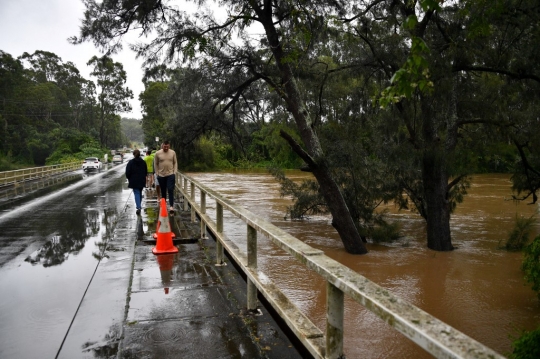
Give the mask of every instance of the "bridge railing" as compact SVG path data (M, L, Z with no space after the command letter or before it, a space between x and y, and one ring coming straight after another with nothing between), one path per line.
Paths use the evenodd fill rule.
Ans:
M216 236L217 266L222 264L225 249L247 276L247 310L255 310L257 306L257 291L260 292L315 358L324 358L335 359L343 357L344 318L344 298L348 296L375 314L388 324L428 352L438 358L505 358L499 354L447 324L398 297L391 292L325 255L323 251L309 246L286 232L236 204L186 174L178 173L176 186L184 197L184 210L191 208L191 220L195 221L198 214L201 225L201 237L209 230ZM259 233L266 236L282 249L326 280L327 286L327 316L325 332L320 329L296 307L266 275L257 269L257 237ZM225 209L246 223L247 253L239 250L238 246L223 233L223 213ZM206 202L208 195L216 201L215 218L210 218L206 212ZM199 192L199 203L196 202L196 188Z
M72 162L70 163L53 165L49 166L38 167L28 168L10 171L6 171L0 172L0 186L8 185L26 181L31 180L47 177L52 175L75 170L81 168L81 162Z

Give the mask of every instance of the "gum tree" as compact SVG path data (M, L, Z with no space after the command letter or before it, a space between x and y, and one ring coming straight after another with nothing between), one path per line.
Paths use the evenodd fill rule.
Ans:
M99 136L101 145L107 145L108 134L108 130L120 129L120 119L117 112L127 112L131 110L129 99L133 98L133 93L129 88L125 87L127 75L121 63L115 62L107 55L100 57L95 56L91 58L87 64L94 67L90 75L97 78L99 117L100 124L99 127Z

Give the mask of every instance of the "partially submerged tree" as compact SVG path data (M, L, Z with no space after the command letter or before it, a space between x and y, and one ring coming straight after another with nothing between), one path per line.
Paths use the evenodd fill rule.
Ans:
M483 1L451 2L426 0L422 1L372 1L361 6L357 3L351 3L352 16L342 19L349 34L358 40L359 46L357 65L371 68L383 87L391 84L377 97L383 108L392 109L392 116L400 118L400 123L395 123L395 131L389 136L390 142L398 151L393 154L399 161L395 163L395 176L408 196L399 202L406 207L411 200L420 214L426 219L428 248L445 252L453 249L450 228L450 214L466 193L470 171L466 166L469 153L463 145L473 131L482 131L486 124L501 126L500 118L509 113L508 107L497 112L492 96L479 90L489 83L482 74L490 73L520 79L533 78L514 64L523 62L516 44L524 42L531 48L531 38L538 38L537 21L524 21L535 19L539 8L530 1L497 1L489 4ZM513 21L522 17L523 23ZM406 141L401 140L406 133ZM508 127L509 121L503 121Z

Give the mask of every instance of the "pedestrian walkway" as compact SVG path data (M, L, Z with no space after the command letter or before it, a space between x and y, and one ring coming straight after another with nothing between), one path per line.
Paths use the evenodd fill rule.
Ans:
M129 228L131 223L137 234L130 285L128 292L126 311L117 357L124 358L293 358L307 357L305 353L301 355L264 307L254 313L246 311L246 283L226 257L224 266L216 266L213 257L215 242L212 238L200 239L200 224L191 222L191 211L183 212L179 202L175 207L175 213L170 215L172 230L177 236L174 242L180 253L153 255L152 249L156 242L151 237L158 213L158 207L154 191L146 191L142 217L137 217L130 201L126 210L126 222L122 227Z

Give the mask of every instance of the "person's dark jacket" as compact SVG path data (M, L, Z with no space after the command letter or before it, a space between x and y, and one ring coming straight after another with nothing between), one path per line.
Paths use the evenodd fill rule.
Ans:
M147 166L144 160L140 157L136 157L129 161L126 168L126 177L129 183L128 188L136 188L141 189L145 187L146 183L147 170Z

